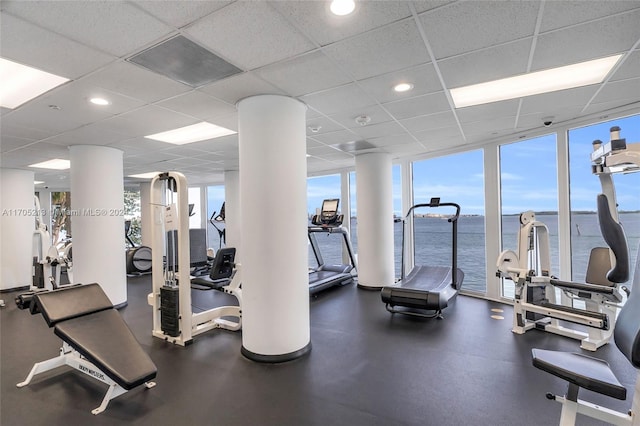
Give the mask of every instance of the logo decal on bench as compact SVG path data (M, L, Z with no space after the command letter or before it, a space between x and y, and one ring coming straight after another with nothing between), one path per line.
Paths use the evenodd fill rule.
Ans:
M104 375L102 372L93 370L86 367L80 364L79 363L78 368L78 369L100 380L106 380Z

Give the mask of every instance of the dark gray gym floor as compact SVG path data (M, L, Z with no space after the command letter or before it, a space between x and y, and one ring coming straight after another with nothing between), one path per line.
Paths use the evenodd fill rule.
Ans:
M1 377L0 422L1 426L72 425L334 425L550 425L559 423L560 405L545 398L546 391L563 394L566 386L559 380L531 366L531 347L580 351L577 341L537 331L518 336L510 333L511 307L461 295L444 313L445 320L426 320L388 314L377 293L350 286L328 290L311 299L311 333L313 348L309 356L285 364L267 365L251 362L240 355L241 337L239 333L215 330L197 337L194 344L185 348L170 345L151 337L151 313L145 299L151 288L150 276L129 278L129 304L120 312L158 368L157 386L149 391L141 387L111 401L106 411L95 417L89 412L101 402L107 386L66 367L37 376L29 386L19 389L14 385L24 379L34 363L58 355L59 342L41 316L18 310L12 301L15 293L0 294L7 304L1 311ZM595 356L607 359L629 391L627 401L617 401L582 390L581 398L622 411L630 409L636 372L612 344L597 351ZM194 304L202 308L219 304L225 295L215 292L195 292ZM504 309L504 320L491 320L491 308ZM596 425L600 423L579 416L579 424Z

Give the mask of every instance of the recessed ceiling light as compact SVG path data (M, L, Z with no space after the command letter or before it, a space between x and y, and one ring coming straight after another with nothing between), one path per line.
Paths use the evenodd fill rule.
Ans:
M488 82L457 88L450 90L456 108L477 105L545 93L601 83L622 56L622 54L608 57L551 69L529 73Z
M70 168L70 161L62 159L53 159L46 161L30 165L27 167L42 168L60 170L65 170Z
M2 85L0 85L0 106L11 109L16 108L26 102L70 80L62 77L17 63L0 57L0 81L2 81Z
M127 176L133 178L147 179L151 179L161 173L162 172L149 172L145 173L138 174L132 175Z
M44 184L46 182L42 181L34 181L34 185Z
M96 105L103 106L110 105L110 102L106 99L98 97L94 97L89 100L89 102Z
M343 16L352 13L355 8L355 4L354 0L332 0L330 7L331 12L339 16Z
M405 92L410 90L414 88L413 84L407 83L401 83L394 86L394 90L397 92Z
M204 140L212 139L237 133L238 132L205 122L204 122L176 129L147 136L145 138L151 139L174 144L179 145L191 143Z

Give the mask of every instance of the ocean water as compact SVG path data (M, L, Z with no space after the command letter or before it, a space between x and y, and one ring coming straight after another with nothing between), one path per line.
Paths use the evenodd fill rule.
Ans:
M458 266L465 274L463 289L483 293L486 289L484 216L466 216L459 219L458 228ZM415 218L415 254L416 264L439 266L451 266L451 225L446 219L436 218ZM580 282L585 278L589 254L592 248L606 246L601 236L596 214L577 214L572 216L572 262L573 280ZM560 276L559 266L558 219L557 214L538 214L535 219L543 223L549 228L552 275ZM640 239L640 213L620 213L620 220L626 232L629 248L631 261L635 263ZM339 235L315 234L325 263L342 263L341 253L342 241ZM517 235L520 227L518 215L506 215L502 217L503 241L502 249L517 250ZM395 267L396 276L400 277L401 271L400 249L402 238L402 222L394 223ZM357 254L357 220L351 219L351 240L353 248ZM505 280L504 294L508 296L513 293L513 283ZM309 267L316 267L313 252L309 249ZM494 265L496 260L491 260L489 264Z

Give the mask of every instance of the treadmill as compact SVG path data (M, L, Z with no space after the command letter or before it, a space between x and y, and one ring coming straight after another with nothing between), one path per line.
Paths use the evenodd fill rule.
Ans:
M348 230L342 227L344 216L338 214L339 199L328 199L323 201L321 213L312 217L312 225L308 227L308 236L318 267L309 271L309 290L311 295L330 287L348 285L354 281L354 273L357 268L351 244ZM317 233L328 234L336 234L341 235L351 263L349 264L326 264L323 259L316 237Z
M401 279L395 285L383 287L381 291L381 298L389 312L431 318L442 319L442 310L448 306L449 300L456 296L462 285L464 274L457 266L457 223L460 212L460 205L453 203L441 203L439 198L431 198L430 203L414 205L410 208L403 222L402 263ZM450 267L444 266L436 266L416 265L409 274L405 276L404 264L406 221L415 209L426 207L434 208L448 206L456 208L455 213L447 219L452 225L452 263Z

